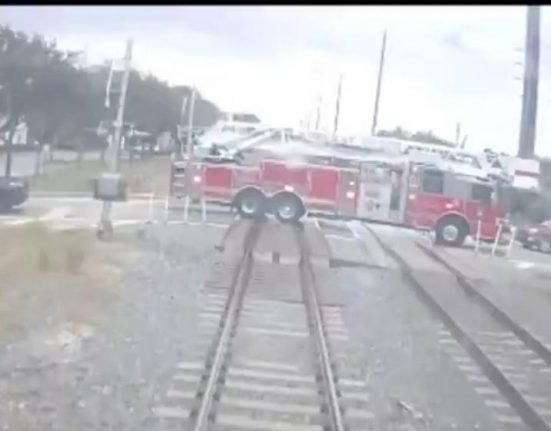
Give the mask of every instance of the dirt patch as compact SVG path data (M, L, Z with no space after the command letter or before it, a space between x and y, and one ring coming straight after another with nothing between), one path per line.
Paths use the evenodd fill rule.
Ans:
M21 335L29 330L66 322L74 322L78 324L95 325L101 324L105 318L108 306L118 299L121 290L122 266L126 260L136 258L139 254L132 250L134 244L127 241L120 241L104 244L95 240L92 232L80 231L55 231L37 223L15 228L0 228L0 240L4 250L0 257L0 272L2 276L0 283L0 338Z

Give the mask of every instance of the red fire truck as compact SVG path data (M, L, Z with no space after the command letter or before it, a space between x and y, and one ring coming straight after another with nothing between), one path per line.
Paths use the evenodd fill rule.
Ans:
M471 175L463 175L433 163L419 163L406 160L400 161L372 162L361 163L357 214L359 218L400 225L425 230L434 230L438 242L450 245L461 245L468 235L479 235L482 240L494 240L500 223L504 218L505 214L498 202L498 188L495 182Z
M308 212L333 214L346 217L355 217L357 205L358 169L299 163L290 163L279 160L263 160L253 167L235 164L197 163L193 165L193 179L190 183L194 196L204 196L207 201L234 206L243 217L258 217L267 212L274 213L279 220L286 222L297 221ZM187 161L179 161L172 164L171 195L182 196L185 192L185 171L187 167Z
M363 219L427 230L435 230L437 241L450 245L461 245L468 235L478 234L482 240L493 240L497 233L499 221L505 216L497 201L496 183L473 176L458 174L436 165L395 158L351 163L346 167L313 163L293 163L282 160L265 159L251 166L202 162L192 164L193 178L191 187L195 196L201 196L208 201L234 206L243 217L257 217L271 211L282 222L297 221L308 213L351 219ZM184 178L187 161L174 162L172 167L171 196L182 196L185 192Z

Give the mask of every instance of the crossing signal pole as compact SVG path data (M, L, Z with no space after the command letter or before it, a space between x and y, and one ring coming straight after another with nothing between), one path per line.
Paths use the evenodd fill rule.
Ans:
M122 133L123 127L125 102L131 66L133 40L129 39L127 43L124 61L124 68L121 88L114 130L110 144L108 162L111 171L118 172L120 168L120 150ZM110 217L112 204L111 201L103 200L100 222L98 233L103 235L104 232L111 236L113 229ZM106 90L106 108L110 105L109 99L114 71L114 64L112 64Z

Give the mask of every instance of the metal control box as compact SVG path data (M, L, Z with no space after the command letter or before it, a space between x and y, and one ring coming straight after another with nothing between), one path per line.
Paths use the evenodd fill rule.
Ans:
M106 201L127 201L127 185L121 173L102 173L99 178L94 180L94 199Z

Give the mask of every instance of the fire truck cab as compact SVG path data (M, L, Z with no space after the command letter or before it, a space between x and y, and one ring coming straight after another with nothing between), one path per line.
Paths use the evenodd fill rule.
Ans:
M482 240L493 240L497 232L499 220L504 217L503 211L498 204L496 184L492 181L470 175L464 175L431 163L421 163L404 160L392 162L372 162L362 163L358 210L358 217L425 230L434 230L437 242L449 245L461 245L469 234L474 235L478 232Z

